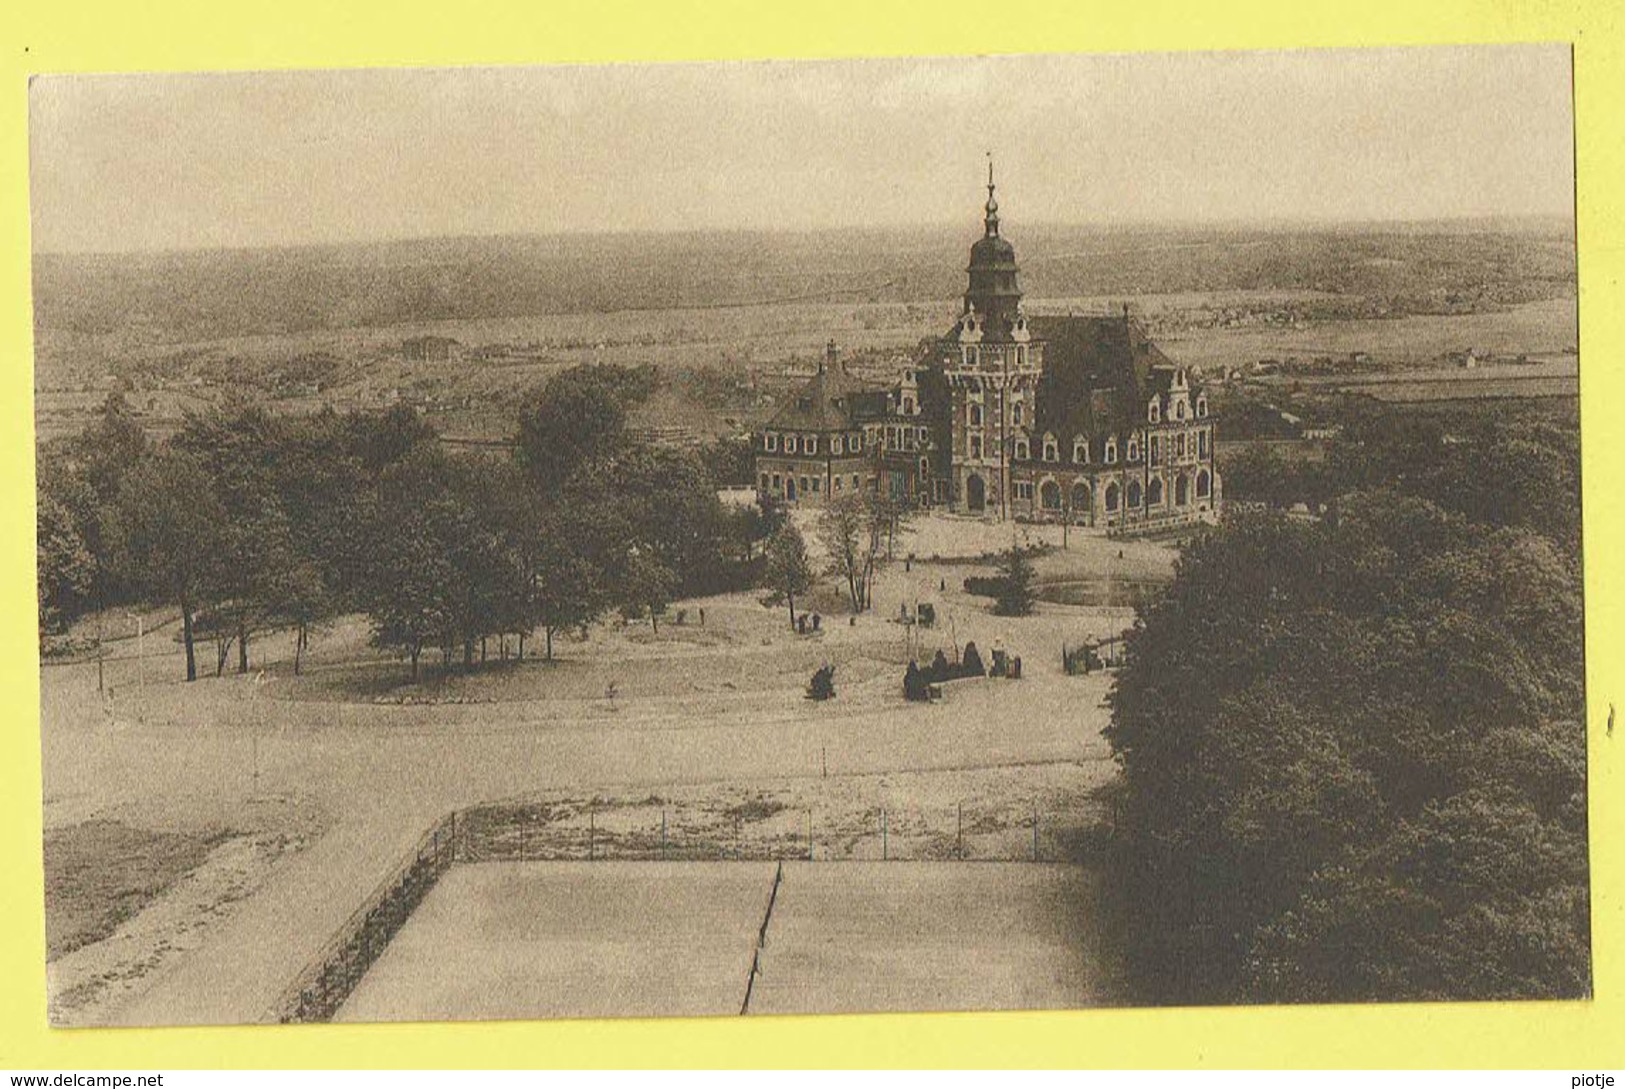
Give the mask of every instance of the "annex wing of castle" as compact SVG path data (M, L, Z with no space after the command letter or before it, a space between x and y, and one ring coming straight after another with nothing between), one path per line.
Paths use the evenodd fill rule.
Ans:
M983 234L971 247L962 312L953 326L889 385L872 384L846 372L832 341L815 375L785 399L754 439L757 492L791 506L817 505L856 491L879 491L918 506L984 518L1056 521L1126 532L1212 519L1222 491L1214 465L1214 422L1205 392L1189 372L1165 356L1128 312L1110 316L1029 317L1024 311L1014 247L1000 232L999 208L990 170Z

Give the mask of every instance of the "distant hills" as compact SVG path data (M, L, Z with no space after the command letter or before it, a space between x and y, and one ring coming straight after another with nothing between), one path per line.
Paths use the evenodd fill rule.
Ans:
M271 249L87 255L39 254L34 261L35 318L38 329L146 343L170 343L443 320L507 318L547 314L740 306L794 300L897 302L952 299L963 290L963 267L979 223L955 228L802 232L594 234L435 239ZM1573 226L1558 220L1530 220L1359 226L1059 227L1006 223L1023 268L1023 287L1031 298L1146 295L1214 291L1319 291L1381 299L1396 312L1459 312L1575 293Z

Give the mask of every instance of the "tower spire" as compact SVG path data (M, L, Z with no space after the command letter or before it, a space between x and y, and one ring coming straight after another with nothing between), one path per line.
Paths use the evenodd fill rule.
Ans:
M990 149L987 153L988 165L988 198L985 208L985 233L987 237L996 237L999 232L998 205L995 195L994 168L992 153Z

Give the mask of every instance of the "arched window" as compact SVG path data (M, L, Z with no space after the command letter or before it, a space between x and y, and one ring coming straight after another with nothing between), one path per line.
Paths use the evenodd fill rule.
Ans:
M797 452L797 436L793 435L786 435L784 441L784 451L788 454L793 454Z
M1106 440L1104 457L1106 464L1115 464L1117 460L1117 443L1114 435Z
M1186 413L1186 407L1185 402L1181 401L1175 404L1175 419L1180 420L1185 419Z
M983 411L981 405L972 403L969 407L968 417L970 426L981 426L983 422Z
M1015 401L1012 406L1012 424L1020 426L1023 422L1023 404L1019 401Z
M1126 492L1127 506L1130 508L1137 508L1140 506L1142 497L1142 489L1139 480L1132 480L1127 485Z
M1061 507L1061 488L1054 480L1045 480L1040 487L1040 499L1043 509L1050 511L1058 511Z
M1208 405L1205 395L1197 398L1195 411L1197 418L1205 418L1208 413Z
M969 443L970 453L970 457L974 459L980 459L983 455L983 448L981 436L972 436Z
M1126 459L1129 462L1137 461L1139 457L1139 449L1137 439L1130 438L1127 444Z
M1092 498L1090 486L1087 482L1079 481L1072 487L1072 511L1077 512L1089 512L1092 508Z
M1014 446L1014 459L1020 461L1025 461L1029 459L1030 455L1030 449L1027 440L1021 439L1016 439Z
M776 433L767 433L765 437L765 449L770 452L778 450L778 437Z
M1182 474L1176 479L1175 488L1175 501L1176 505L1183 506L1189 504L1189 479L1186 475Z
M1113 482L1107 485L1104 495L1105 509L1108 513L1113 513L1118 510L1119 502L1119 489L1117 483Z
M1211 489L1211 480L1209 472L1205 469L1198 472L1196 479L1196 493L1198 498L1206 498L1210 497Z
M1088 441L1084 436L1075 437L1073 451L1073 462L1080 464L1088 464L1089 460L1089 445Z
M1153 397L1148 405L1147 418L1149 423L1156 423L1160 421L1160 404L1158 399Z
M1059 462L1059 451L1057 442L1053 434L1046 433L1043 442L1043 460L1047 462Z
M1158 506L1162 504L1164 487L1161 478L1153 477L1149 482L1147 494L1147 506Z
M1161 436L1154 435L1149 438L1149 464L1153 466L1160 464L1161 460L1162 447Z
M843 450L843 440L841 435L837 434L832 436L830 440L831 446L831 454L837 456L842 454Z
M1198 452L1200 458L1205 459L1209 457L1209 431L1205 429L1198 433Z

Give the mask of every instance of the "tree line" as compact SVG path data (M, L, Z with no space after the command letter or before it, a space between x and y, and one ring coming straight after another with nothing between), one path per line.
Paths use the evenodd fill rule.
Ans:
M1590 991L1578 434L1538 418L1476 423L1398 413L1365 419L1334 443L1325 464L1333 486L1318 520L1294 519L1268 509L1236 513L1186 548L1169 591L1143 612L1128 640L1108 737L1124 770L1119 847L1112 856L1142 999L1171 1003L1578 997Z
M769 513L723 507L708 469L697 455L631 441L626 416L653 388L647 370L586 365L564 372L527 396L518 418L514 454L453 454L441 446L433 429L409 408L290 417L238 403L187 416L177 433L159 442L147 435L123 398L113 395L82 434L41 448L38 486L38 580L42 638L94 610L135 603L173 607L179 614L188 681L199 676L199 648L212 648L214 671L248 671L252 641L270 631L294 631L296 672L314 629L342 614L366 615L375 645L402 653L417 680L425 650L472 667L487 638L541 639L549 657L556 633L586 626L607 611L657 621L673 598L751 586L759 577L761 543L775 526Z

